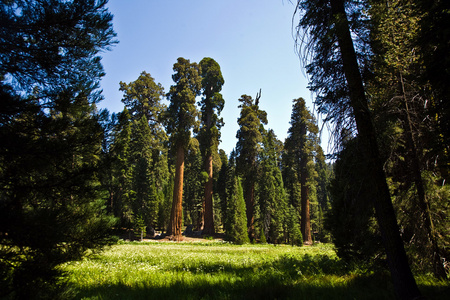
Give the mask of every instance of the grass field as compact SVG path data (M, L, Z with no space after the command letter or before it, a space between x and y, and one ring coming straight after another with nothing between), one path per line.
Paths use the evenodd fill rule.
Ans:
M217 242L201 243L147 243L124 243L114 246L100 254L79 262L73 262L62 266L69 274L69 283L77 294L77 299L394 299L393 291L388 274L370 272L366 270L350 268L337 258L331 245L319 245L311 247L301 247L262 245L246 245L240 246ZM448 299L450 283L436 280L426 275L417 278L421 289L430 299Z

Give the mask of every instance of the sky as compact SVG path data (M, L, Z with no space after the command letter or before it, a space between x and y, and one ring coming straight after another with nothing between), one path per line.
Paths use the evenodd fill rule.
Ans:
M119 81L129 83L136 80L142 71L150 73L157 83L161 83L166 93L174 83L172 79L173 65L179 56L198 63L203 57L210 57L217 61L220 66L225 83L221 92L226 103L221 114L226 125L221 130L221 143L219 147L229 154L236 145L237 122L240 112L238 99L244 94L254 97L261 88L260 109L265 110L268 116L268 128L273 129L278 138L282 141L286 138L292 109L292 100L300 97L304 98L311 112L313 110L312 95L307 88L308 82L295 49L295 42L293 36L293 25L294 5L287 0L122 0L109 0L108 9L114 15L113 24L119 43L109 51L102 54L102 61L106 74L101 83L105 99L99 104L99 108L106 108L113 112L121 112L124 106L121 100L124 94L119 91ZM327 154L327 140L322 136L322 146Z

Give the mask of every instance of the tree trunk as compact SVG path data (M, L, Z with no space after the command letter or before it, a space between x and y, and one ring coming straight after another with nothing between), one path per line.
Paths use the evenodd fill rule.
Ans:
M213 206L213 167L212 154L208 154L205 161L205 168L208 175L208 180L205 184L204 195L204 215L203 213L204 221L204 227L202 233L205 234L211 234L211 235L215 233L214 223Z
M336 28L336 33L342 57L344 73L347 81L350 94L350 100L354 115L359 137L362 142L362 149L367 158L369 167L375 182L374 191L374 199L376 215L383 241L396 294L399 299L420 299L421 295L411 271L399 230L394 209L391 201L389 189L387 184L382 162L379 152L375 129L372 122L371 117L355 52L344 5L344 0L331 0L331 7Z
M173 195L173 200L170 220L169 225L167 230L167 234L173 236L177 240L182 240L182 206L183 188L184 166L184 146L179 144L177 151L176 164Z
M307 162L306 158L302 158L300 164L300 168L301 198L301 230L304 244L311 245L312 243L311 231L310 220L310 209L309 196L307 184L308 177Z

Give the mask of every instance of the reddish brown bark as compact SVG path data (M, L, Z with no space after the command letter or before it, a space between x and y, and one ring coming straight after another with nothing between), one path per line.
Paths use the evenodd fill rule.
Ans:
M173 200L171 214L167 234L173 236L176 240L180 240L182 237L182 204L183 190L184 168L184 148L182 145L178 147L177 151L176 164L174 183Z
M202 233L205 234L215 234L213 208L213 202L212 198L213 194L213 166L212 155L210 154L206 156L205 165L205 169L208 175L208 180L205 184L204 195L204 215L203 213L204 221L204 227Z

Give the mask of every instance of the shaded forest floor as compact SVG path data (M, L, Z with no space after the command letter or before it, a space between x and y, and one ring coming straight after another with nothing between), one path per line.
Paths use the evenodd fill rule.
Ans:
M306 247L294 247L283 245L233 245L221 240L193 238L180 242L171 242L165 240L146 242L122 242L97 255L79 262L68 263L62 267L69 274L69 284L77 295L76 299L395 299L388 272L373 272L362 267L349 266L337 257L331 244L322 244ZM429 275L418 275L417 280L423 293L431 299L447 299L450 292L450 281L438 281Z

